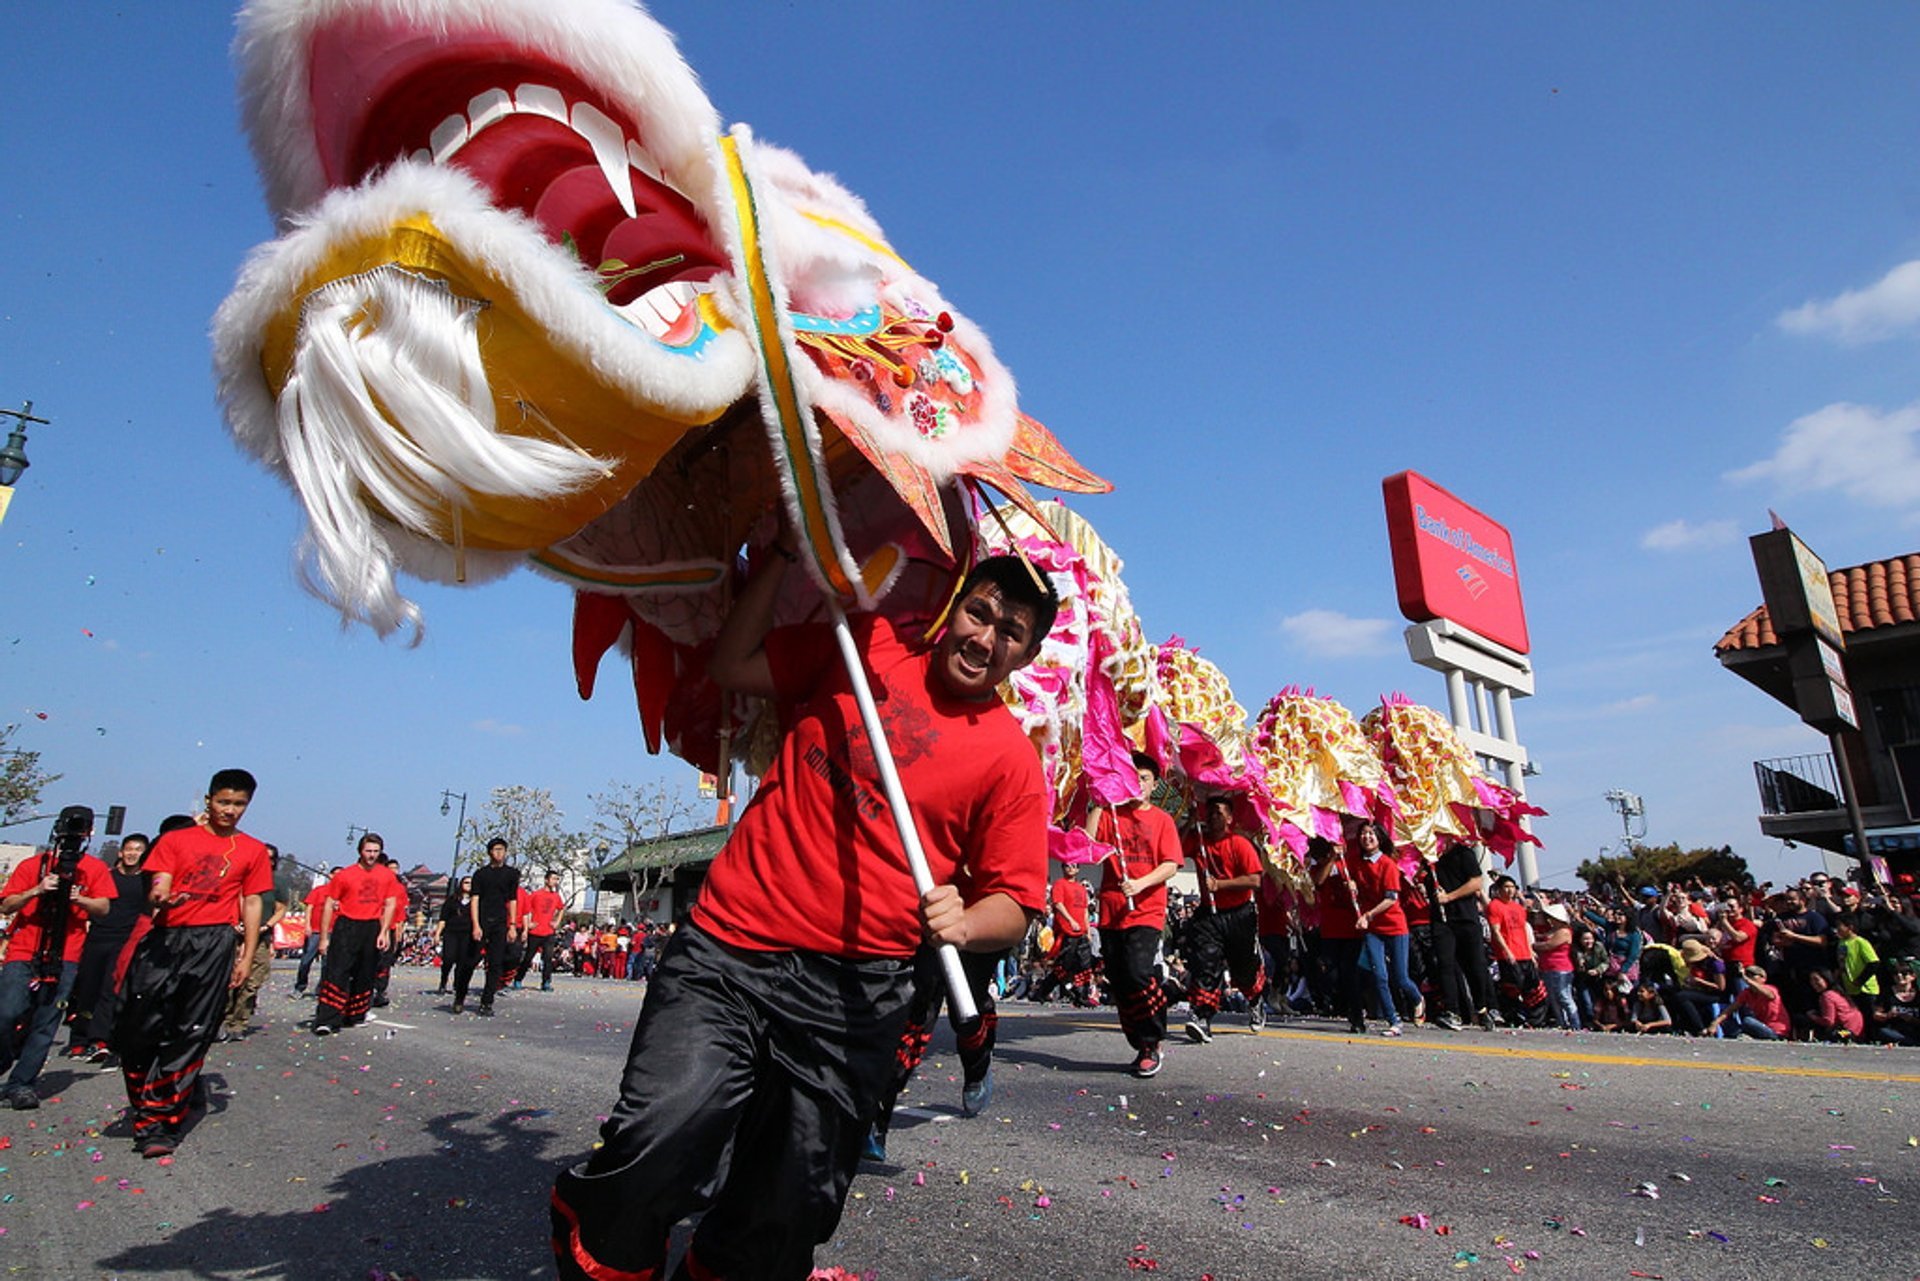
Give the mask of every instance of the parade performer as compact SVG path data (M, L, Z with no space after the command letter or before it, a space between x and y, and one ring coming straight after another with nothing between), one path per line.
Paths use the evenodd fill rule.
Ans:
M1361 908L1357 920L1366 961L1363 966L1373 977L1377 1007L1388 1022L1382 1035L1399 1036L1402 1031L1402 1014L1395 996L1404 997L1407 1010L1417 1023L1425 1016L1419 992L1408 971L1410 927L1400 900L1404 877L1393 852L1391 837L1382 823L1362 823L1355 838L1358 900Z
M135 1149L148 1159L169 1155L177 1148L205 1058L225 1012L229 990L240 985L251 970L259 933L261 896L273 883L265 845L238 828L258 786L247 770L225 768L212 776L205 800L205 819L161 834L147 857L150 901L158 907L153 926L134 946L112 1044L120 1059L129 1100Z
M389 867L380 860L385 843L379 834L368 832L359 840L357 862L342 869L331 881L321 929L320 951L325 959L312 1030L314 1036L325 1036L364 1022L371 1008L381 961L390 944L395 916L405 901L405 891Z
M11 1069L0 1095L15 1111L39 1108L37 1081L51 1050L77 974L91 921L105 916L118 890L105 864L85 851L92 834L93 814L87 807L69 806L58 816L49 849L16 865L0 890L0 915L13 919L0 972L0 1073Z
M1044 1001L1053 991L1064 988L1075 1007L1093 1004L1092 980L1095 961L1091 940L1092 919L1091 915L1092 897L1079 876L1079 864L1066 863L1049 890L1049 920L1053 934L1053 952L1048 973L1033 995L1034 1001Z
M152 841L143 833L134 833L124 837L109 869L116 889L106 914L90 924L78 972L68 1003L72 1021L69 1055L105 1065L111 1058L109 1042L119 1003L122 953L132 937L136 923L152 909L148 899L149 880L142 867Z
M445 994L451 980L464 964L469 975L476 963L469 955L473 948L471 892L472 876L462 876L443 902L434 929L434 940L440 952L440 974L438 994Z
M1168 883L1179 870L1182 858L1178 832L1170 815L1148 801L1161 777L1160 765L1147 753L1133 754L1139 795L1111 807L1090 809L1087 834L1113 852L1103 860L1099 902L1101 953L1108 983L1124 1034L1136 1053L1131 1071L1142 1078L1156 1075L1161 1069L1167 1002L1157 966L1166 920Z
M986 560L970 573L946 626L930 649L909 643L886 618L866 617L857 629L860 653L937 881L916 904L906 860L848 675L833 665L833 635L819 625L769 629L788 549L780 545L749 581L713 655L713 676L729 687L781 699L793 712L768 773L713 865L691 919L663 952L636 1028L618 1101L591 1158L559 1176L552 1200L556 1255L563 1277L656 1276L671 1227L688 1212L706 1206L685 1270L698 1277L805 1278L815 1244L830 1237L893 1062L911 996L912 960L924 937L974 953L994 955L1017 943L1044 902L1046 795L1034 750L995 694L1000 681L1032 656L1053 618L1052 595L1017 558Z
M302 950L292 995L293 1000L304 997L309 987L312 967L318 958L322 924L325 916L329 887L342 868L336 865L327 869L324 877L315 880L303 900L307 921L307 933L302 943Z
M1233 798L1217 794L1206 801L1201 829L1191 835L1190 849L1200 889L1200 904L1189 924L1182 944L1189 970L1189 1019L1185 1029L1190 1042L1204 1043L1212 1041L1212 1018L1222 1004L1223 980L1229 976L1249 1002L1249 1024L1256 1031L1265 1026L1266 1016L1261 998L1265 976L1259 948L1257 912L1252 900L1263 875L1260 854L1246 837L1234 830Z
M893 1110L930 1047L934 1025L945 1003L962 1071L961 1112L969 1118L979 1115L991 1101L993 1054L997 1039L998 1014L991 982L1006 953L964 952L960 961L977 1016L964 1020L946 999L943 975L936 951L924 945L915 956L911 997L906 1021L895 1056L895 1073L882 1095L861 1156L871 1161L884 1161ZM962 898L970 897L962 887Z
M560 873L550 870L545 876L543 887L527 896L523 928L528 941L523 959L514 984L517 989L530 971L536 954L540 960L541 978L540 991L551 991L555 958L556 934L567 900L559 893Z
M496 994L511 983L512 963L510 952L512 940L520 929L520 869L508 863L509 843L497 836L488 842L487 863L473 875L470 920L473 939L477 940L487 969L478 1015L493 1017ZM463 1013L472 972L470 965L456 973L454 1013Z

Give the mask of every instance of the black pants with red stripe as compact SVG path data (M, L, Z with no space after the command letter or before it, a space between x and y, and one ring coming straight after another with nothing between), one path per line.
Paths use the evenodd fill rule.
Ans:
M559 1174L551 1200L553 1244L560 1277L573 1281L655 1281L663 1276L669 1233L682 1218L705 1209L678 1276L746 1281L803 1281L812 1269L812 1250L834 1232L877 1101L892 1076L911 991L911 960L855 962L811 953L746 951L725 945L694 925L678 930L662 955L646 996L613 1112L600 1129L602 1144L586 1161Z
M313 1022L315 1029L324 1027L334 1030L358 1025L365 1020L371 1005L380 968L382 952L376 945L380 931L379 920L336 919L331 931Z
M949 1022L954 1034L964 1082L973 1083L982 1079L990 1069L997 1036L997 1009L990 982L1005 952L960 954L962 968L978 1016L969 1022L960 1021L947 998L944 972L935 949L923 947L915 957L913 987L907 1022L895 1054L896 1073L876 1112L875 1127L882 1134L887 1133L896 1099L910 1081L930 1045L933 1028L944 1002L948 1007Z
M1183 946L1190 974L1189 1004L1196 1017L1209 1018L1220 1008L1224 992L1224 980L1228 975L1250 1002L1258 999L1264 989L1264 968L1260 955L1257 930L1257 910L1251 902L1230 909L1196 913L1189 922Z
M1166 1036L1166 998L1155 963L1163 932L1153 926L1134 926L1118 929L1104 928L1100 931L1102 959L1109 987L1127 1040L1138 1051L1157 1049Z
M156 927L141 940L133 956L122 989L112 1048L120 1056L136 1144L155 1136L178 1139L203 1063L226 1011L238 937L230 924L173 928Z

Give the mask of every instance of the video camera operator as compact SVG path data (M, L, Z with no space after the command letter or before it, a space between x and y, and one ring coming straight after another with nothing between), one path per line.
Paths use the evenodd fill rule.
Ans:
M105 864L85 852L93 829L93 811L80 805L64 808L56 822L48 849L18 865L0 891L0 914L16 914L0 973L0 1070L13 1069L0 1095L16 1111L39 1107L36 1083L52 1047L78 967L90 919L104 915L117 890Z

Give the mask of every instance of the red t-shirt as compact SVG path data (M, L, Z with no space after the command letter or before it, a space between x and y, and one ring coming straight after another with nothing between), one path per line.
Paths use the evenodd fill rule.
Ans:
M385 900L390 897L395 899L394 918L398 918L404 911L407 898L404 888L390 868L379 864L366 868L357 862L338 872L329 884L329 895L336 900L335 919L380 920Z
M530 934L535 937L546 937L554 933L555 914L565 907L565 899L557 892L543 888L531 893L523 907L522 921L528 925Z
M1371 910L1383 901L1388 893L1399 895L1403 888L1403 878L1399 866L1392 856L1384 853L1362 869L1359 885L1360 897L1364 910ZM1368 931L1382 936L1396 936L1409 934L1409 927L1405 912L1397 899L1374 915Z
M1527 914L1522 902L1515 900L1510 902L1496 896L1487 904L1486 913L1490 927L1504 943L1511 958L1516 961L1533 960L1532 949L1527 937Z
M325 904L330 896L330 881L315 883L303 900L310 924L317 928Z
M765 640L765 654L789 725L767 774L709 872L694 909L694 921L724 942L755 951L804 950L845 957L909 957L923 940L917 895L865 727L830 627L816 624L776 629ZM1000 700L964 701L945 691L926 651L908 647L890 620L869 615L853 622L856 643L935 884L961 883L969 901L1004 892L1031 914L1045 908L1048 797L1036 750Z
M1118 852L1102 861L1102 880L1099 892L1099 921L1102 929L1147 927L1158 930L1165 926L1167 887L1165 881L1137 896L1131 909L1120 887L1122 879L1140 879L1164 862L1177 867L1182 861L1178 832L1170 815L1150 803L1140 802L1100 811L1093 839L1116 847Z
M1244 836L1231 832L1218 842L1209 841L1202 835L1196 834L1192 843L1193 860L1197 869L1202 868L1215 880L1236 878L1262 871L1258 851ZM1211 896L1214 910L1224 911L1242 906L1253 900L1254 887L1240 887L1231 889L1214 889Z
M1053 882L1049 892L1049 899L1052 910L1052 923L1056 934L1082 938L1088 934L1090 922L1088 917L1089 893L1086 886L1077 880L1064 876Z
M6 962L35 961L42 936L40 919L46 900L38 896L28 900L15 915L4 958ZM83 853L76 866L73 893L75 897L114 899L118 890L110 871L101 860ZM24 860L15 867L0 891L0 898L11 897L34 888L52 869L51 855L40 855ZM62 961L77 962L83 949L90 917L77 903L68 902L69 921L63 941Z
M1358 912L1355 902L1355 883L1348 875L1351 865L1343 856L1335 855L1334 869L1316 886L1314 902L1319 914L1319 927L1321 938L1331 940L1349 940L1361 937L1357 922Z
M1271 878L1264 876L1256 889L1257 933L1262 936L1286 935L1289 931L1290 913L1287 893Z
M1743 911L1735 913L1727 923L1733 929L1745 935L1745 941L1738 943L1728 943L1724 949L1724 956L1731 970L1737 971L1741 967L1755 963L1757 939L1759 930L1758 924Z
M237 923L240 919L240 902L243 896L264 893L272 889L272 873L265 844L239 830L222 837L198 825L173 830L155 841L142 868L150 874L168 874L171 878L169 896L187 895L186 900L160 909L160 923L173 928Z

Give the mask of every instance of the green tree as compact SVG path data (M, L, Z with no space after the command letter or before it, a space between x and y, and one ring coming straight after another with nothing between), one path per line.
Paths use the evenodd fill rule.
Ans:
M10 747L11 740L19 727L13 724L0 729L0 824L10 824L33 815L38 808L43 790L63 776L47 773L40 768L40 752Z
M1676 843L1658 846L1630 845L1624 854L1606 856L1582 862L1575 873L1592 887L1623 880L1630 891L1649 886L1660 887L1673 880L1685 881L1697 877L1711 885L1730 880L1745 884L1751 874L1745 859L1734 853L1731 846L1683 849Z

